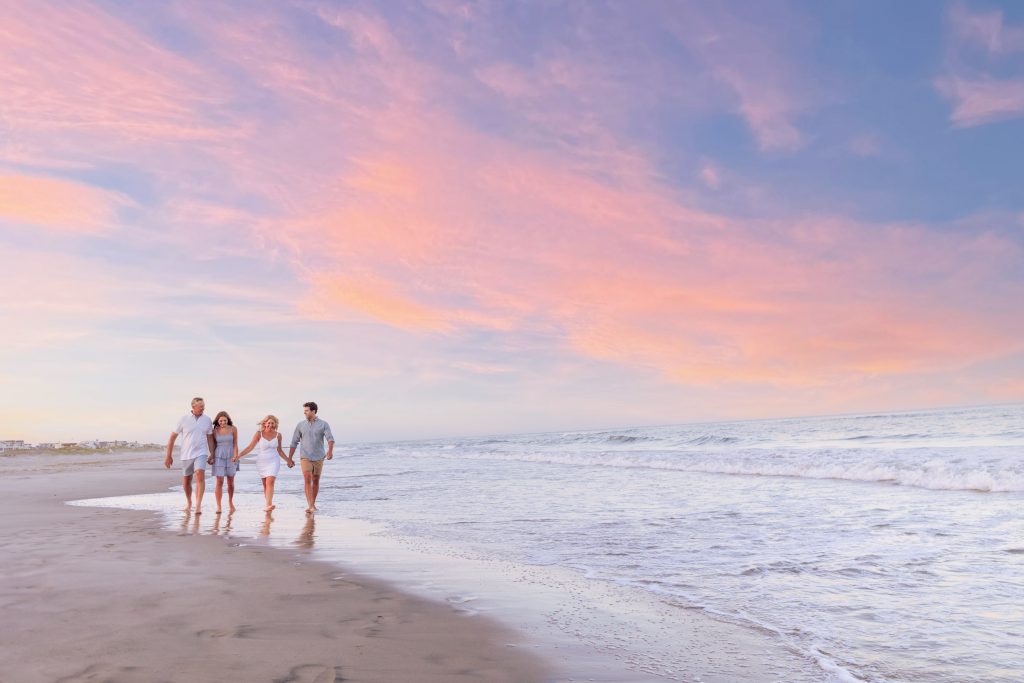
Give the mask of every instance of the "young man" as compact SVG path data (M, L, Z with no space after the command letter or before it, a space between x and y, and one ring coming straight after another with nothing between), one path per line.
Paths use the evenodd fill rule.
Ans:
M299 422L295 429L291 442L288 457L292 459L297 446L301 443L300 461L308 507L305 513L310 514L318 509L315 504L319 489L319 484L325 457L328 461L333 458L334 437L327 422L317 417L318 405L314 402L306 402L304 406L305 419ZM325 439L327 443L326 455L324 448Z
M173 462L172 453L177 436L182 435L180 458L183 476L183 486L187 504L183 511L188 512L192 509L192 476L196 479L196 499L195 514L201 514L201 506L205 488L205 469L208 458L212 456L208 438L213 432L212 420L204 414L205 402L200 396L191 400L191 411L179 420L175 430L170 436L164 463L166 468L170 468Z

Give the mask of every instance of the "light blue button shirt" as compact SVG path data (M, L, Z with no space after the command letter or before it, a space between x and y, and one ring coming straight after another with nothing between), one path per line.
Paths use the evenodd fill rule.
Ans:
M325 459L326 454L325 447L325 441L331 442L335 440L327 422L318 417L311 421L305 419L301 420L296 427L291 442L291 447L294 448L301 443L300 458L312 461L319 461Z

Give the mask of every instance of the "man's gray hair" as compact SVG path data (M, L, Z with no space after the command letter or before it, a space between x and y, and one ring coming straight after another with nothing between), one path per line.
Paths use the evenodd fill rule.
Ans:
M191 406L195 406L196 404L201 402L205 402L203 398L201 397L196 397L191 400Z

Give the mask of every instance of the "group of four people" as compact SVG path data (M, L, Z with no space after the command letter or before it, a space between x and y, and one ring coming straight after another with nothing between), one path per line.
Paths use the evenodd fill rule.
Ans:
M164 466L169 469L173 463L173 447L179 436L182 440L180 456L187 513L192 510L192 480L195 479L195 513L200 515L205 486L205 467L211 464L216 481L216 513L220 515L225 478L227 482L229 511L233 512L234 479L240 458L256 452L256 467L263 485L267 513L275 508L273 501L275 481L283 460L289 468L294 467L294 452L300 446L300 468L303 475L308 515L317 510L316 503L324 460L333 458L334 438L328 423L317 416L318 408L316 402L306 402L303 407L305 417L295 428L287 456L282 448L282 435L278 432L279 420L270 414L258 423L260 427L244 450L239 451L238 431L227 412L221 410L212 421L205 413L205 401L199 396L191 401L191 411L180 419L168 442Z

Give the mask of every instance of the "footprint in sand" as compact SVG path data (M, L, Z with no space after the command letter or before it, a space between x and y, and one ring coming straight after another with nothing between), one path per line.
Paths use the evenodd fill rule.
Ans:
M275 679L274 683L341 683L346 680L341 673L341 667L329 667L321 665L307 664L291 668L286 678Z

